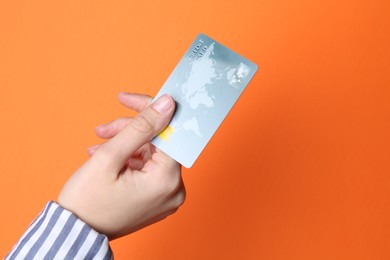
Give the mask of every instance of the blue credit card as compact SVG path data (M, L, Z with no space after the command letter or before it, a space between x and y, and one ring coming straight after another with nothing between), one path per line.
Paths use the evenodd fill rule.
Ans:
M191 167L203 150L254 75L258 68L257 65L203 34L199 34L173 71L158 93L155 100L165 93L171 95L176 102L176 111L168 127L152 140L152 144L187 168Z

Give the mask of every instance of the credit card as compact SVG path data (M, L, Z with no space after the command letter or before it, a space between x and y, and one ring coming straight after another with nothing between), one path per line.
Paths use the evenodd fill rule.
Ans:
M155 100L164 94L170 94L176 102L176 111L168 127L152 140L151 143L188 169L192 166L231 109L258 69L257 65L207 36L200 33L191 45L157 94Z

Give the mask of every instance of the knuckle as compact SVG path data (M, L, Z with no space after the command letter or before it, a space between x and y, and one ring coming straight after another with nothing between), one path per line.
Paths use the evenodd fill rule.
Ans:
M177 194L180 190L182 185L182 182L180 178L169 178L165 177L161 178L162 177L155 179L155 186L154 184L156 195L166 201L170 201L175 198Z
M125 127L134 119L130 117L125 117L122 121L120 125L121 127Z
M115 131L119 131L129 124L129 123L131 120L131 118L127 117L123 117L125 118L121 118L117 120L116 119L114 126L113 126Z
M142 133L149 134L153 133L154 131L154 129L153 125L148 118L141 114L138 115L138 116L134 118L131 122L131 126L136 130Z
M164 188L164 193L169 196L170 196L176 193L180 189L182 182L181 178L164 178L162 181Z
M177 208L184 204L186 198L186 194L185 189L182 189L176 196L175 200L174 204L175 202L175 207Z

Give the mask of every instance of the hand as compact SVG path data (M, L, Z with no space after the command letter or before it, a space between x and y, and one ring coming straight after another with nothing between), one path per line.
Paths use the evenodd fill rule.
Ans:
M169 122L175 110L175 103L171 97L167 95L161 97L149 106L151 98L144 95L120 93L119 98L124 105L141 113L134 118L130 119L121 118L96 129L98 136L111 139L101 145L91 148L89 152L92 156L68 181L59 195L57 202L63 207L71 211L97 231L107 235L110 240L126 235L163 219L176 211L185 200L185 190L181 175L181 166L167 155L150 144L150 140L165 128Z

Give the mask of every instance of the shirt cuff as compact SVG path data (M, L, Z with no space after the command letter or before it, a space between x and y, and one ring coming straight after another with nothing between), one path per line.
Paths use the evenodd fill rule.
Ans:
M5 258L6 260L11 259L75 259L100 259L109 260L114 258L106 236L95 231L87 224L78 218L71 212L63 208L51 200L45 207L39 215L30 225L26 231L16 244L11 251Z

